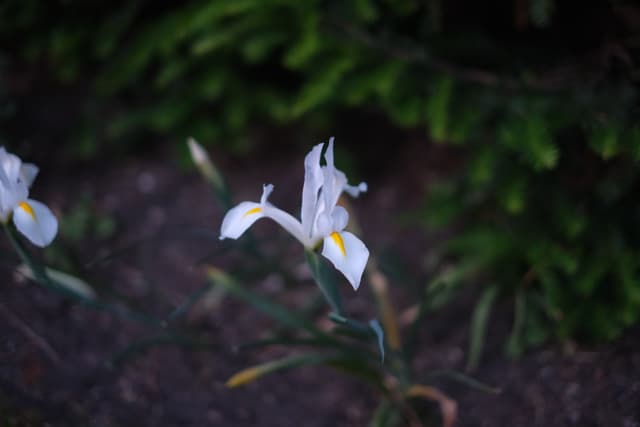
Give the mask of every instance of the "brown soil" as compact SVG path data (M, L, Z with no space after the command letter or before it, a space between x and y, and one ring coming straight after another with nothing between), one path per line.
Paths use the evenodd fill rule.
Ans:
M111 363L113 356L136 340L161 334L161 329L144 326L67 300L14 274L15 259L4 245L2 269L6 280L0 291L0 409L2 425L103 426L291 426L365 426L377 403L377 396L362 383L324 367L310 367L278 373L241 388L230 390L223 385L230 375L247 366L295 352L284 348L238 352L238 345L264 336L274 324L240 301L230 298L212 309L194 308L178 326L197 333L208 347L196 349L167 344L140 351L115 368ZM34 193L62 215L83 192L93 194L96 210L118 219L118 235L107 241L86 241L77 255L92 277L110 284L145 311L161 318L204 283L199 260L223 267L236 260L232 255L211 258L222 213L205 185L195 173L181 171L166 153L157 153L149 159L136 159L127 164L73 172L45 170ZM459 426L640 426L640 347L637 327L616 342L587 350L576 346L541 348L516 361L506 359L500 347L509 323L508 306L501 307L491 323L496 326L475 377L502 390L501 394L489 394L444 381L436 384L459 403ZM422 255L429 250L430 240L414 228L401 228L396 220L398 212L417 207L433 166L437 169L448 154L418 142L408 144L402 153L384 161L372 180L369 175L370 192L353 206L363 226L363 236L374 251L394 250L410 275L421 278ZM258 199L263 182L277 185L271 202L294 212L302 180L302 150L285 156L262 154L260 160L217 159L234 191L234 201ZM414 365L419 374L438 369L464 369L470 304L463 299L427 319L421 332L420 351ZM286 294L289 305L305 304L317 291L307 278L291 289L275 274L267 274L251 286L271 296ZM347 310L357 316L369 312L371 303L366 288L355 294L345 288ZM265 222L256 228L257 239L289 239L276 227ZM302 250L293 245L284 263L299 271L303 261ZM410 298L400 285L392 297L405 308ZM116 248L123 248L106 262L94 262Z

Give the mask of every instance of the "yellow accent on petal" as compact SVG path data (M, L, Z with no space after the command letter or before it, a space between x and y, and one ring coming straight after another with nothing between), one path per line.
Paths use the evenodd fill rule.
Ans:
M19 207L22 208L33 220L37 219L35 217L35 213L32 207L27 203L23 201L18 204Z
M341 236L338 232L332 232L330 236L334 242L339 248L343 256L346 256L346 250L344 244L344 242Z
M243 216L243 218L253 214L259 213L263 210L262 209L261 207L254 207L246 212Z

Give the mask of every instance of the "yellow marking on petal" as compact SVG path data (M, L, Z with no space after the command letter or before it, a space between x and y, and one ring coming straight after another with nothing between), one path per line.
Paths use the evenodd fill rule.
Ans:
M330 234L330 236L334 242L339 248L343 256L346 256L346 251L342 237L338 232L334 232Z
M253 214L261 213L262 209L261 207L254 207L246 212L243 216L243 218Z
M18 204L19 207L22 208L33 220L37 219L35 217L35 213L32 207L27 203L23 201Z

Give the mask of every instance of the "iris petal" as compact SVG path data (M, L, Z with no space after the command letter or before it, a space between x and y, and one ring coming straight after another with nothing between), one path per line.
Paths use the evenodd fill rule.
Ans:
M58 229L58 221L47 206L37 201L28 198L26 201L20 202L13 212L13 220L17 229L35 245L41 247L49 245L56 236Z
M359 240L356 236L349 232L343 232L339 233L335 232L325 238L322 253L322 255L331 261L335 268L344 275L355 290L359 287L361 279L369 257L369 251L362 241Z

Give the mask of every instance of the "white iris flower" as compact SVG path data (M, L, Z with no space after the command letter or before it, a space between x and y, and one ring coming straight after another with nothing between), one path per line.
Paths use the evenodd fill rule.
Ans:
M348 214L345 208L336 204L343 190L354 197L367 190L366 183L361 183L357 186L348 185L346 175L335 168L333 156L333 138L331 138L325 153L326 166L320 165L323 143L314 146L305 159L305 175L302 196L301 221L284 211L270 204L267 199L274 187L270 184L263 186L263 192L259 203L246 201L239 204L230 210L223 219L220 238L228 238L237 239L257 220L265 217L270 218L282 226L308 249L313 250L323 241L322 255L331 261L335 268L345 276L353 288L357 290L370 253L364 243L351 233L344 230L348 222Z
M47 206L35 200L28 198L29 188L33 182L38 172L38 168L32 164L24 163L16 156L6 151L4 147L0 147L0 221L6 223L12 216L16 228L34 244L40 247L50 244L57 233L58 225L57 220Z

